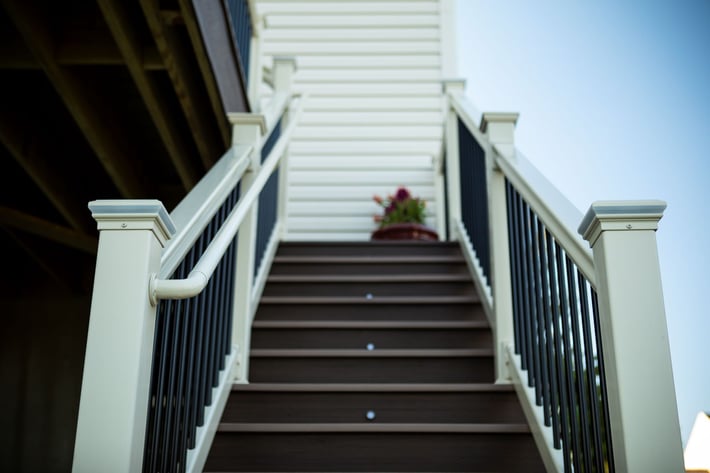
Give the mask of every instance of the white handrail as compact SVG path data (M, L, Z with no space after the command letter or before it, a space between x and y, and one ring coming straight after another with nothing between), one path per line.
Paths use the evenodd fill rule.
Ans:
M263 164L253 184L247 192L242 196L193 269L186 279L159 279L155 274L151 279L149 295L152 304L156 304L159 299L184 299L197 295L204 289L217 266L236 235L242 222L261 192L268 179L279 163L298 121L298 117L302 109L302 106L297 109L292 120Z
M505 157L503 152L496 146L493 147L496 162L507 178L529 205L575 263L593 287L597 288L592 251L589 246L577 231L579 224L582 220L582 213L523 155L516 149L513 159Z
M249 159L253 147L240 145L230 148L170 214L172 220L178 230L177 234L168 242L161 258L161 269L158 277L167 278L172 274L191 248L220 206L242 176L249 164Z
M577 228L582 219L582 213L546 178L540 172L517 148L511 158L506 157L506 151L497 146L492 146L495 163L500 169L553 235L589 281L592 286L596 288L596 279L591 249L578 233ZM491 147L487 137L480 130L480 121L477 116L478 112L462 93L448 93L452 106L461 120L484 149Z

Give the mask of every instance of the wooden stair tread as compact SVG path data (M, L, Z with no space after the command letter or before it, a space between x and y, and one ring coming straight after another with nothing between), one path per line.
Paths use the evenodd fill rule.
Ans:
M473 349L377 349L373 350L361 349L251 349L251 357L256 358L291 357L294 358L437 358L482 357L493 356L493 349L475 348Z
M332 321L326 320L254 320L252 327L255 329L292 329L296 330L303 329L372 329L423 330L450 329L462 330L485 329L489 329L488 323L484 321L368 321L347 320L345 321L336 320Z
M465 263L465 259L461 256L435 255L407 256L363 256L359 257L347 256L321 256L317 255L307 256L275 256L273 264L334 264L336 263L361 265L377 263L380 264L405 264L428 263Z
M384 242L281 242L253 324L249 384L234 384L204 471L469 471L544 471L512 385L494 384L492 333L458 243ZM374 419L367 420L369 411L377 413Z
M528 424L468 424L400 423L378 423L374 421L370 423L220 423L218 428L219 432L257 433L280 433L284 432L293 433L299 432L310 433L426 433L473 434L529 434L530 430Z
M415 304L419 305L424 304L470 304L479 303L480 299L477 296L469 295L463 296L375 296L371 298L363 297L341 296L332 297L328 296L263 296L261 300L260 304Z
M512 385L485 383L358 383L253 383L251 384L236 384L232 385L232 391L245 392L341 392L345 393L352 392L379 392L426 393L449 392L453 393L478 392L515 392Z
M363 282L372 283L402 283L425 282L431 283L444 282L467 282L471 281L471 276L463 274L413 274L369 275L349 275L327 274L300 274L296 275L272 275L267 278L267 282L272 283L292 282L305 284L312 283L319 283L323 282L332 283L359 283Z

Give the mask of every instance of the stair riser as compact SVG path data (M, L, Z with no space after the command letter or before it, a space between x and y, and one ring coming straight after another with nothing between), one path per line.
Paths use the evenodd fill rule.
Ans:
M297 304L293 305L279 304L269 304L261 303L256 316L260 320L300 320L371 321L375 320L394 321L406 320L417 321L465 321L469 320L480 321L485 320L485 315L480 304L421 304L417 305L371 304Z
M302 383L442 383L489 383L494 381L492 356L475 357L400 358L306 358L252 357L250 363L250 382L255 383L263 382Z
M337 329L257 329L253 331L251 344L252 348L365 348L372 343L375 349L412 348L492 348L491 334L490 330L388 330L356 329L341 330Z
M525 419L514 392L445 392L441 393L363 392L236 392L231 394L222 422L250 423L374 423L365 417L368 411L375 411L375 423L524 423Z
M469 281L461 282L430 282L363 283L336 283L322 282L316 283L268 282L264 290L263 296L299 296L356 297L369 298L368 294L373 298L388 296L472 296L476 293L474 287Z
M360 244L325 243L314 244L302 243L281 243L276 256L315 256L319 257L336 256L360 256L364 257L381 256L385 257L400 256L454 256L461 257L460 246L455 243L424 244L418 243L392 242L372 243Z
M382 434L356 433L273 434L263 433L219 433L216 437L205 471L337 471L341 472L354 471L400 471L422 472L443 471L544 472L532 437L528 434L412 434L404 433Z
M314 275L318 274L339 275L404 275L408 274L463 275L469 275L467 266L463 263L421 263L399 264L384 263L380 264L372 263L363 264L339 263L322 263L318 264L304 263L277 263L272 266L271 275L301 275L305 274Z

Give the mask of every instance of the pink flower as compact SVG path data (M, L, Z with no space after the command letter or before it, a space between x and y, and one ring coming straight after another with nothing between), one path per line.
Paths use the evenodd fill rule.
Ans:
M407 189L403 187L399 187L397 191L395 196L396 200L401 201L405 200L409 198L410 198L410 194L408 190Z

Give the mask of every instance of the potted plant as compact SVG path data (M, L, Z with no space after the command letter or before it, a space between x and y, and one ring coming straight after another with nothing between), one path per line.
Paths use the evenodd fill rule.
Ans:
M413 197L406 187L399 187L394 195L389 195L386 200L376 194L372 199L385 210L382 215L375 215L374 220L379 224L379 228L373 232L371 238L375 240L438 240L438 235L434 230L424 224L426 204L424 200L417 197Z

